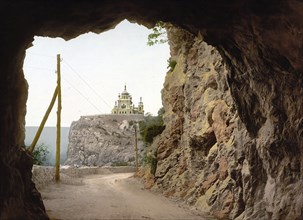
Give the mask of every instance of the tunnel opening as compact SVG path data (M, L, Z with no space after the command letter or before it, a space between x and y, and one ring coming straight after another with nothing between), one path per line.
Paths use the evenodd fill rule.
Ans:
M61 53L61 68L63 103L62 116L62 147L61 164L65 162L68 142L69 127L73 121L77 121L82 116L119 113L113 111L117 98L126 86L131 95L131 105L124 109L125 114L135 114L131 109L138 104L143 97L145 113L155 115L162 105L161 100L161 91L164 80L169 52L167 44L158 44L151 47L147 45L149 35L151 30L124 20L112 30L101 34L88 33L66 42L62 39L36 37L32 47L27 50L23 70L29 86L29 94L27 103L26 126L27 135L24 143L29 146L48 106L51 97L56 84L56 54ZM49 147L50 166L55 164L55 149L56 103L47 121L45 130L42 134L42 139L38 143Z
M58 38L45 38L36 36L32 46L27 50L23 68L29 89L29 94L27 104L25 144L30 144L46 109L50 98L56 85L56 53L61 55L61 69L63 105L61 118L63 127L61 127L61 180L63 184L83 186L82 182L86 182L86 178L82 179L81 168L86 166L90 167L85 175L93 172L102 166L111 166L113 170L124 170L133 172L133 168L127 166L135 166L135 155L133 139L134 127L143 119L144 113L149 117L157 114L162 105L161 100L161 90L167 68L167 62L169 54L168 45L163 43L152 46L147 45L148 36L152 31L142 26L124 20L113 29L101 34L88 33L68 41ZM37 146L46 146L48 151L47 160L43 161L44 166L53 166L55 162L56 139L55 134L57 101L48 119ZM39 191L43 189L53 181L54 169L47 167L35 167L33 169L33 178ZM132 112L125 112L118 115L118 112L114 112L115 100L127 98L125 94L126 90L131 94L131 106L127 106L124 110L128 111L140 102L144 100L144 110L141 114L140 120L136 122L138 113ZM54 218L54 213L60 213L60 208L56 204L54 209L54 203L58 204L58 198L48 199L54 195L43 190L42 197L50 215ZM145 151L140 136L138 141L139 153L140 162ZM90 211L86 211L83 216L88 216ZM74 215L72 211L64 216ZM100 168L101 173L111 171L104 171ZM71 167L72 173L67 166Z

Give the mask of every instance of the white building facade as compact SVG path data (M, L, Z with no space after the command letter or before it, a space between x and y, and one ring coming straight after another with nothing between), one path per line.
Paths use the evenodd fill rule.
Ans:
M121 94L118 95L118 99L115 103L115 105L113 109L112 110L112 114L144 114L144 106L142 101L142 97L140 97L140 102L139 102L137 107L133 104L131 95L127 92L126 87L126 85L125 84L124 90Z

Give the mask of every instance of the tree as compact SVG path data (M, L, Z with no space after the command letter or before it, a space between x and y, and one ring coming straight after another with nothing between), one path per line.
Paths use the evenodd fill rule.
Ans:
M158 21L155 26L152 30L152 33L148 35L148 40L147 44L148 46L152 46L156 44L162 44L168 42L167 33L165 27L165 23L161 21ZM176 61L171 58L170 57L167 61L167 69L172 72L174 69L177 63Z
M148 35L148 40L147 44L148 46L152 46L156 44L162 44L168 42L167 35L165 27L165 23L161 21L158 21L155 26L152 30L152 33Z

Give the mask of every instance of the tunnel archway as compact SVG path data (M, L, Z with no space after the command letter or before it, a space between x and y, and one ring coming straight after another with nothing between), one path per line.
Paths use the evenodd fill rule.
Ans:
M237 1L232 3L220 0L198 2L192 1L125 1L121 0L113 2L109 1L96 2L76 1L78 2L65 1L41 2L29 1L25 3L19 3L7 1L1 4L2 27L3 33L0 38L3 45L2 51L1 74L0 146L1 157L0 162L1 171L0 190L1 195L0 216L14 218L21 216L46 218L40 198L31 181L31 161L22 147L24 136L24 119L26 108L27 86L22 70L25 51L30 45L35 35L70 39L88 31L99 33L112 28L125 18L151 28L158 20L171 23L185 29L195 35L202 35L204 40L217 48L228 65L230 72L227 78L231 93L240 117L248 132L239 142L247 150L244 156L251 157L256 153L266 173L268 182L263 184L269 187L274 184L276 194L283 193L283 188L287 188L287 195L296 194L302 181L303 116L302 99L303 43L303 2L294 0L284 1ZM299 193L290 203L288 213L292 212L293 216L298 219L302 216L302 207L294 204L301 198ZM275 211L274 215L280 217L288 215L282 211ZM269 213L278 208L279 204L270 205ZM253 184L247 190L254 189Z

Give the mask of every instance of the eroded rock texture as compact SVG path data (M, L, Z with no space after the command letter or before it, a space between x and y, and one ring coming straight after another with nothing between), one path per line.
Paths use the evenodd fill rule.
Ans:
M220 141L224 144L232 143L232 153L236 149L236 153L227 154L228 158L218 160L217 169L223 169L221 179L231 178L226 187L220 186L226 193L221 201L227 201L229 197L232 202L226 202L219 214L232 212L231 217L243 213L248 218L254 218L254 213L264 213L264 206L268 219L302 219L302 190L303 166L302 162L303 134L302 82L303 60L303 2L298 0L268 1L246 0L226 1L222 0L202 1L179 0L175 1L162 0L144 1L140 0L128 1L124 0L110 1L32 1L7 1L0 2L1 32L0 92L0 163L1 167L0 190L1 201L0 218L28 219L40 216L46 217L43 211L43 205L30 199L36 193L28 186L33 183L24 174L30 171L31 166L20 166L21 158L27 157L22 147L24 138L24 121L27 87L22 70L25 51L30 45L34 35L69 38L91 31L98 33L112 28L124 18L146 25L150 27L158 20L166 21L183 28L195 35L200 33L204 40L218 49L228 66L227 81L241 122L224 123L236 114L226 95L226 90L214 87L214 83L204 87L209 90L217 90L224 94L213 109L203 102L201 107L210 108L208 116L212 115L209 122L210 131L195 136L189 135L187 142L192 147L201 148L200 157L205 157L211 152L212 143ZM198 102L185 95L191 85L182 89L171 86L177 103L170 109L175 113L174 123L182 125L172 133L171 143L176 149L183 140L180 137L192 121L187 118L189 112L193 113L192 118L201 117L194 108L183 109L189 105ZM224 170L222 164L229 163L231 156L240 159L233 169ZM164 159L159 163L167 163L165 157L173 153L175 149L167 150L162 148L158 155ZM184 54L184 62L200 63L201 56L189 58ZM226 189L233 180L237 190L243 188L243 192ZM184 167L193 166L184 159ZM217 194L208 194L212 201L220 201L211 196ZM221 110L227 112L226 116L218 114ZM190 66L184 66L184 71L190 71ZM234 141L230 139L229 132L235 136ZM184 49L186 53L191 46L187 45ZM238 204L238 210L234 207L228 206ZM200 156L193 154L192 158ZM171 173L171 179L176 177ZM201 86L197 81L197 88Z
M283 140L282 131L278 132L280 126L288 136L289 132L285 127L287 123L279 124L272 114L279 114L273 110L278 106L268 105L264 102L257 104L261 101L279 96L273 90L266 92L262 87L252 86L253 82L249 82L249 86L260 89L260 100L256 97L244 106L244 110L240 107L236 108L237 96L244 100L249 100L251 93L247 92L239 92L246 86L239 84L233 85L231 70L227 70L217 50L204 42L201 35L195 36L176 28L169 28L168 32L171 51L171 59L177 62L175 68L167 73L162 96L165 112L164 119L166 128L153 147L157 149L157 171L155 175L156 181L156 187L163 191L165 195L184 199L190 204L194 204L202 210L210 213L220 219L301 219L303 202L302 180L300 176L300 154L294 137L289 137ZM264 108L267 116L256 119L254 114L250 114L250 119L241 119L245 110L252 111L253 107L256 114ZM238 91L234 101L230 93L236 87ZM268 82L262 81L260 85L266 85L272 89L274 85L269 84L273 81ZM239 118L238 111L242 113Z
M69 142L67 156L66 165L79 166L101 166L110 165L114 166L129 165L135 165L135 140L134 136L135 132L134 127L139 121L143 120L143 115L98 115L94 116L83 116L77 121L75 121L71 124L69 136ZM143 141L139 138L137 142L139 156L141 157L143 146Z
M195 205L203 211L208 212L221 219L225 219L232 215L232 219L244 211L243 191L247 189L243 184L241 172L233 173L241 169L243 161L238 162L235 141L235 133L239 123L239 118L228 88L226 77L228 72L217 50L213 47L206 44L201 35L195 37L185 31L175 28L169 28L169 41L172 58L178 63L173 70L167 73L162 96L165 112L164 119L166 127L160 138L154 145L157 150L158 165L156 175L156 186L168 196L180 197L190 204ZM246 128L242 126L245 133ZM242 151L240 146L238 151Z

